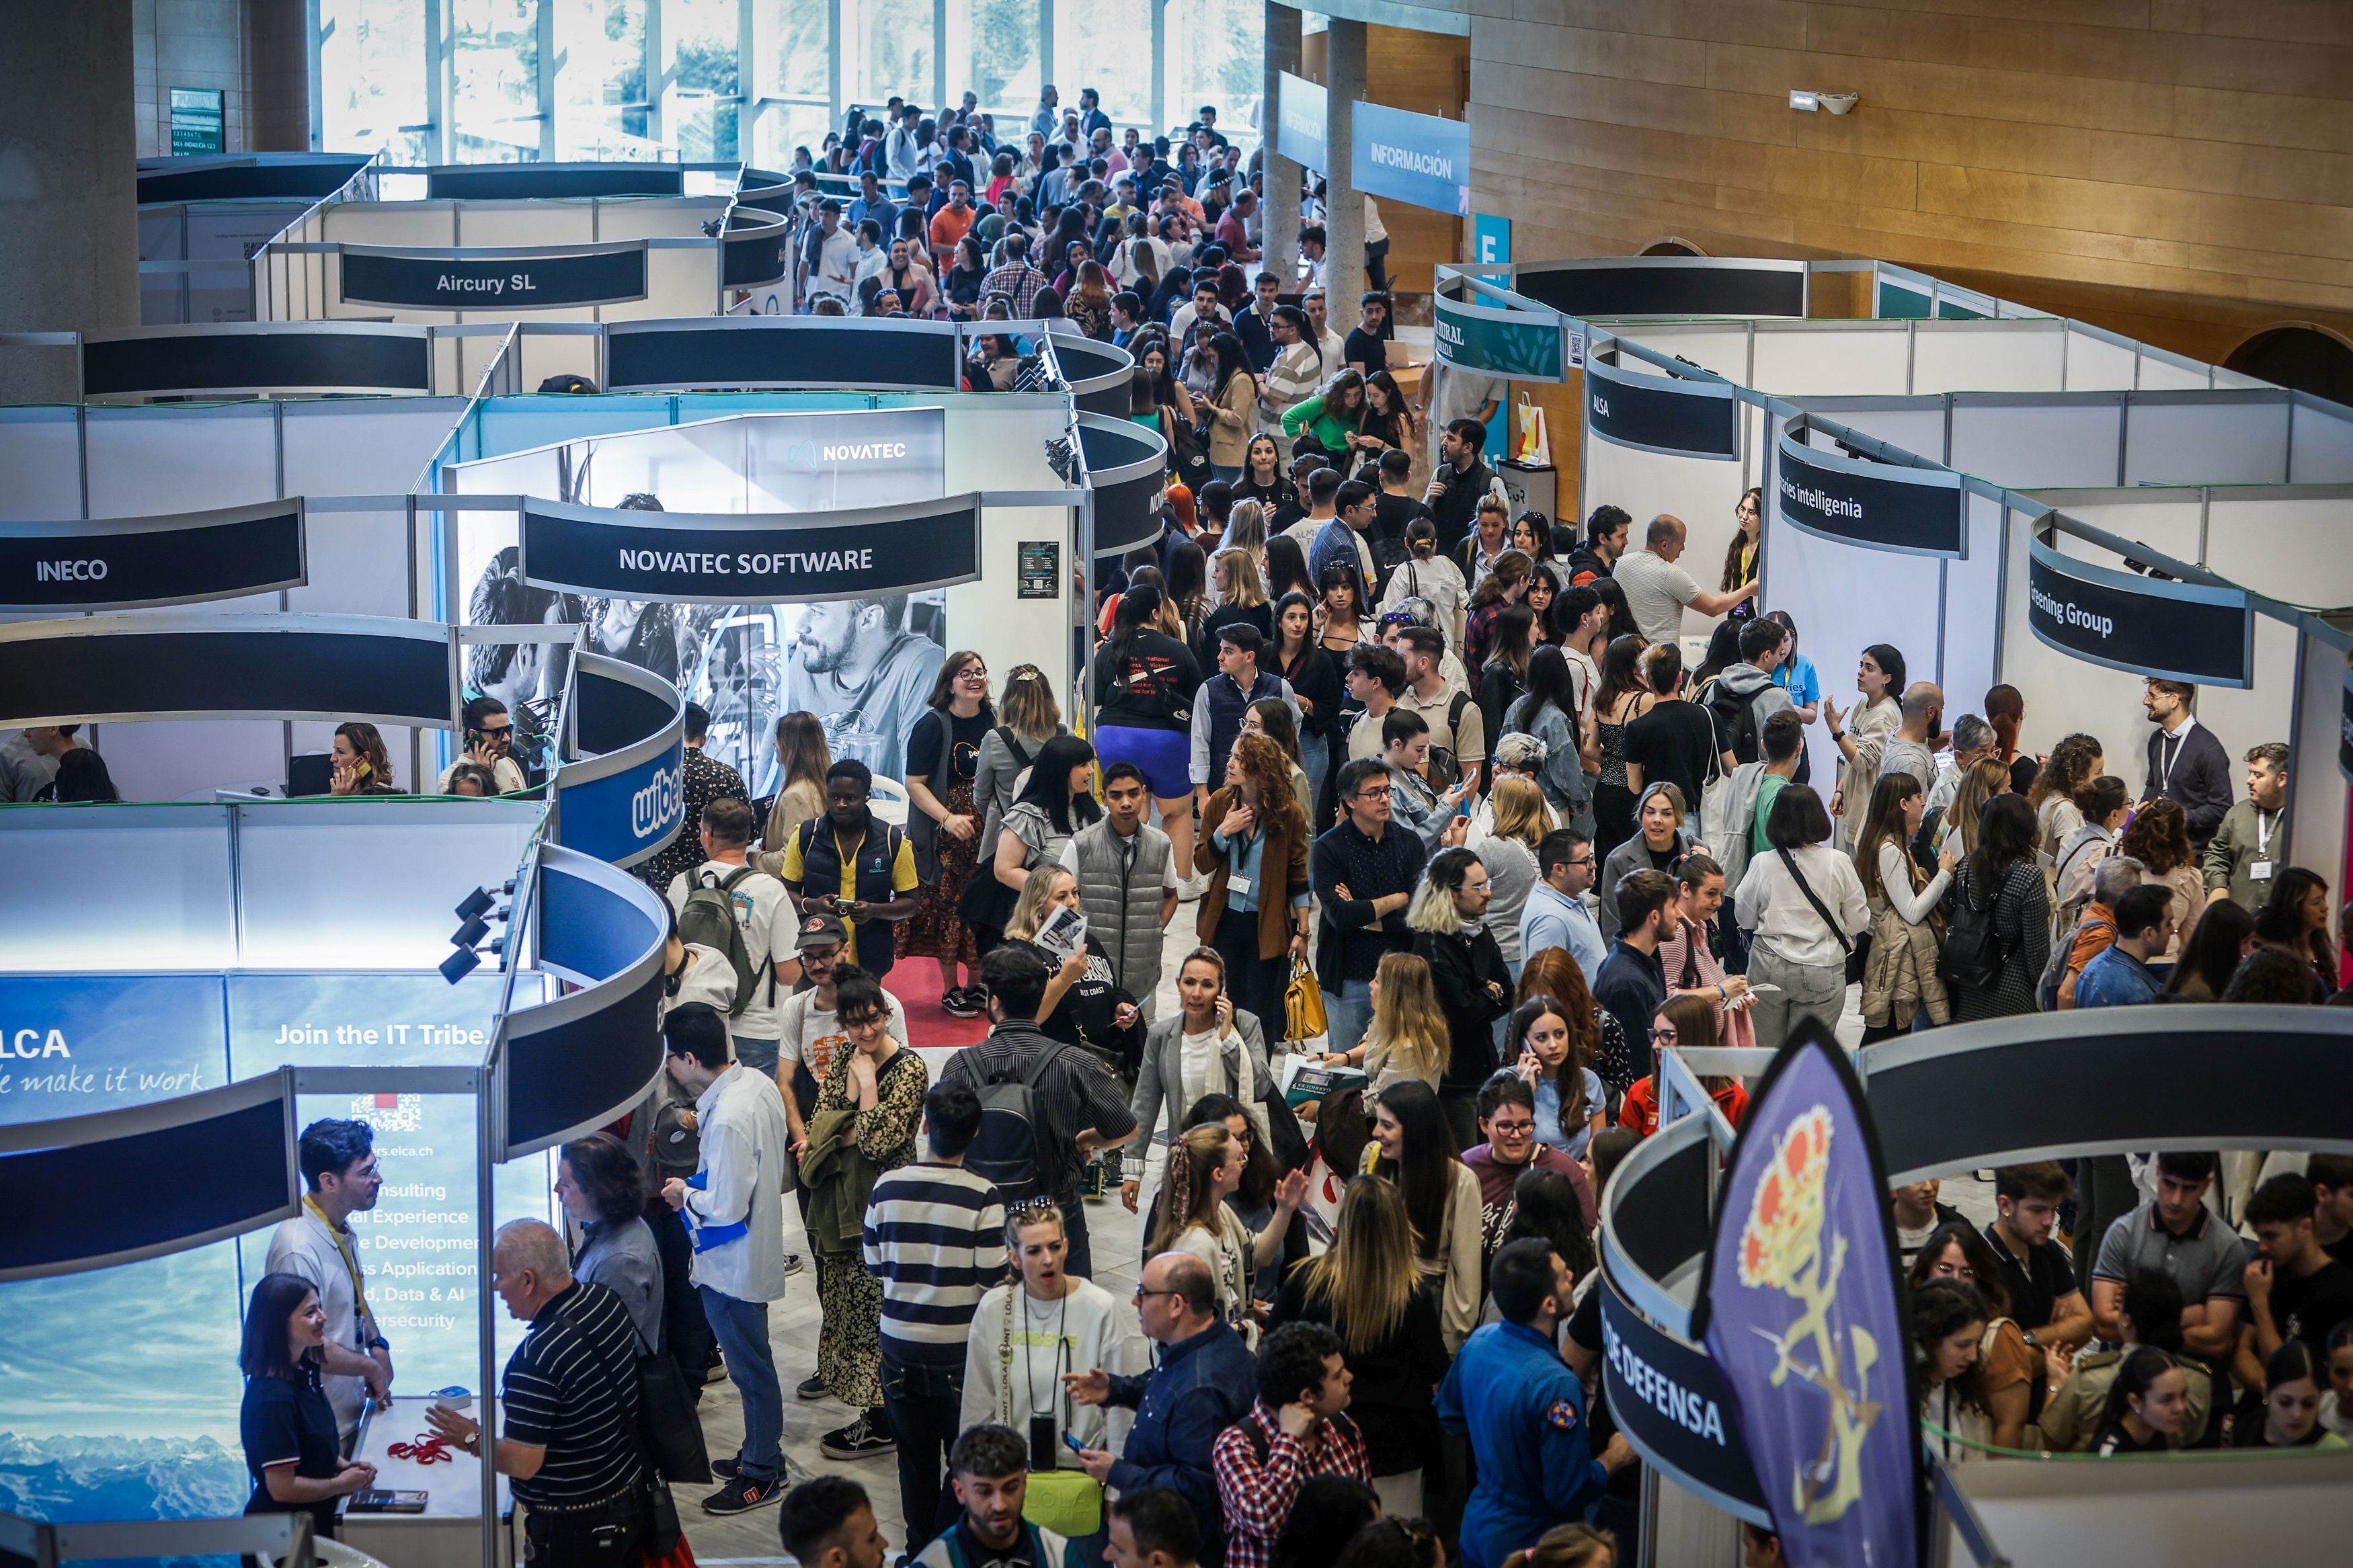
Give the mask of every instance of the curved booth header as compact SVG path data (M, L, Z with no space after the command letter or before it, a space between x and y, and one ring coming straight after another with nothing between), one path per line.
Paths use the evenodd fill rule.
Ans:
M434 391L430 329L378 321L239 323L154 327L85 334L81 343L81 386L84 398L250 395L269 394L428 394Z
M486 311L500 317L512 312L620 304L645 299L649 291L649 244L641 238L564 247L393 247L346 243L340 245L339 299L343 304L412 310Z
M57 612L112 610L198 603L301 586L307 583L305 505L301 498L175 516L0 523L0 611Z
M606 387L612 392L720 388L953 391L960 385L959 335L955 323L848 318L762 316L669 319L612 323L606 329Z
M1508 287L1527 298L1578 319L1653 317L1805 317L1808 312L1808 268L1805 262L1770 259L1637 256L1512 265Z
M1130 385L1134 362L1125 350L1082 335L1071 328L1058 326L1050 331L1050 345L1070 391L1082 411L1125 420L1131 409Z
M141 161L137 176L137 201L141 205L251 200L316 202L334 194L373 161L368 155L332 153L265 153L231 156L178 157Z
M1162 530L1156 503L1164 487L1167 447L1163 437L1124 418L1082 412L1077 426L1094 513L1094 555L1117 555L1156 542Z
M649 858L670 844L685 820L682 784L684 698L676 684L634 665L585 652L575 658L567 702L568 747L554 780L550 835L554 843L598 860L627 868Z
M1645 374L1605 361L1597 344L1585 364L1585 394L1589 426L1596 437L1617 445L1648 452L1735 461L1742 456L1740 411L1734 388L1717 378Z
M1961 559L1968 554L1968 509L1961 474L1903 453L1903 461L1879 461L1858 454L1893 451L1876 442L1823 434L1841 452L1823 451L1807 441L1808 431L1820 424L1801 414L1787 421L1778 437L1774 502L1780 517L1793 527L1825 539L1884 552Z
M273 614L179 613L19 622L0 626L0 724L24 725L194 718L307 719L445 727L454 724L459 706L456 644L447 626L377 617Z
M431 166L424 169L427 198L502 199L506 200L647 195L677 195L684 194L684 165L654 162L565 163L472 163Z
M2079 659L2137 674L2205 685L2245 689L2254 682L2254 616L2248 594L2242 589L2172 580L2142 567L2139 573L2105 568L2062 552L2055 525L2028 539L2028 624L2038 640Z

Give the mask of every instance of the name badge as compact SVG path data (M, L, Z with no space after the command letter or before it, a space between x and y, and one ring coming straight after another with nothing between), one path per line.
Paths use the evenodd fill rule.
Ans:
M1251 889L1251 882L1250 879L1237 875L1229 877L1228 889L1229 894L1247 896Z
M2249 868L2249 874L2252 880L2263 881L2271 879L2274 875L2274 862L2269 859L2261 859L2252 863Z

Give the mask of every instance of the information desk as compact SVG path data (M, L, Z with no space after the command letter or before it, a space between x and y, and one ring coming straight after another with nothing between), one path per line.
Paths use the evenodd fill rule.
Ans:
M339 1539L394 1568L474 1568L480 1563L480 1461L453 1447L452 1462L426 1465L389 1457L388 1447L432 1433L426 1415L433 1401L426 1395L394 1395L390 1410L366 1412L356 1442L354 1458L375 1467L378 1489L421 1491L429 1493L424 1514L343 1513ZM512 1503L506 1479L499 1481L500 1564L513 1563Z

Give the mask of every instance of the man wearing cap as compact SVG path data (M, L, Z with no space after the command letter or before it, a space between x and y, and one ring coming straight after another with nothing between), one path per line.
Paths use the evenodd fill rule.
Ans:
M799 295L806 303L819 295L829 295L849 304L859 250L851 235L841 227L841 203L828 196L817 203L818 225L809 230L804 242Z

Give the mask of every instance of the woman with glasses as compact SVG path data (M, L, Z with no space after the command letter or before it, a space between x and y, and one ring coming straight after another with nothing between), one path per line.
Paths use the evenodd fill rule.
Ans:
M2010 1316L2011 1307L1998 1258L1981 1231L1964 1222L1947 1222L1930 1234L1916 1254L1906 1282L1915 1292L1936 1279L1972 1285L1983 1299L1989 1314L1980 1339L1976 1372L1977 1406L1986 1416L1985 1429L1969 1434L1998 1447L2017 1449L2023 1445L2026 1427L2041 1414L2047 1388L2042 1353L2025 1340L2023 1328Z
M1385 1511L1419 1513L1423 1502L1423 1471L1439 1450L1432 1393L1444 1377L1449 1360L1437 1302L1422 1285L1413 1231L1400 1187L1389 1182L1358 1177L1345 1188L1331 1247L1288 1276L1277 1298L1270 1326L1303 1321L1330 1327L1343 1340L1345 1363L1354 1378L1349 1412L1364 1436L1377 1490Z
M1482 1201L1477 1176L1461 1161L1458 1144L1434 1091L1417 1079L1393 1084L1377 1098L1371 1142L1364 1153L1365 1173L1391 1181L1401 1194L1413 1233L1417 1263L1426 1279L1434 1283L1440 1302L1441 1334L1450 1355L1457 1352L1474 1327L1483 1289L1481 1227Z
M1006 1241L1017 1273L1013 1279L984 1293L976 1310L966 1348L962 1392L961 1427L997 1422L1028 1435L1037 1421L1052 1422L1057 1468L1076 1471L1081 1468L1064 1436L1091 1449L1120 1451L1134 1419L1133 1408L1074 1403L1061 1382L1062 1373L1099 1367L1117 1376L1148 1372L1151 1357L1134 1305L1096 1284L1068 1273L1064 1216L1052 1203L1037 1202L1011 1210L1005 1224ZM910 1534L930 1534L940 1521L913 1521Z
M987 993L979 982L977 944L957 907L976 865L994 837L984 836L976 784L980 755L998 720L990 701L988 668L979 654L965 649L948 658L907 741L908 836L921 862L928 857L937 868L900 942L906 956L934 959L940 969L943 1009L955 1016L974 1016L986 1009ZM816 816L824 810L823 761L817 761ZM782 757L786 721L779 720L779 753ZM812 762L803 746L797 753L804 767Z
M1651 1032L1652 1072L1634 1083L1626 1092L1620 1110L1618 1126L1647 1138L1659 1125L1662 1053L1671 1048L1713 1048L1717 1045L1716 1015L1712 998L1688 994L1671 997L1654 1016ZM1734 1128L1740 1125L1747 1107L1747 1093L1737 1079L1718 1075L1700 1075L1699 1083Z
M1146 1031L1131 1107L1138 1126L1123 1161L1122 1202L1130 1212L1149 1215L1166 1169L1168 1149L1185 1124L1185 1112L1207 1096L1229 1094L1245 1106L1256 1103L1272 1079L1261 1018L1239 1007L1226 988L1226 962L1213 947L1197 947L1181 962L1175 984L1180 1006L1176 1016L1157 1018Z

